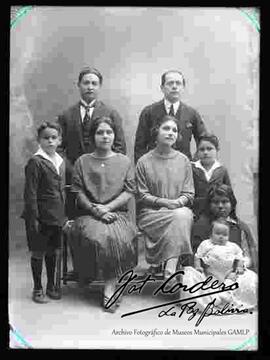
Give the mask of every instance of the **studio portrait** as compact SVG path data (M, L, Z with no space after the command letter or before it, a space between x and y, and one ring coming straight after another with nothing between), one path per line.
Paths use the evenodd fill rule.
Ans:
M120 349L185 350L258 350L258 336L259 241L258 232L260 29L260 8L202 7L11 6L10 34L9 143L9 216L8 301L9 347L13 349Z

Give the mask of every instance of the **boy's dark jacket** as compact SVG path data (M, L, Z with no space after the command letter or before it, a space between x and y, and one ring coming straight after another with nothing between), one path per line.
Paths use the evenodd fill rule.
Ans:
M24 206L24 209L21 217L28 221L35 219L38 219L42 223L49 225L63 226L65 219L65 164L63 160L59 170L59 175L57 172L53 164L48 160L39 155L34 155L28 162L25 168Z

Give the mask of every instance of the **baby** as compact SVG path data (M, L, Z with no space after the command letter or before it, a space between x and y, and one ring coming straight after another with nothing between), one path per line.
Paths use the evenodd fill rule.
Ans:
M195 255L194 264L195 269L207 275L211 275L221 281L223 281L228 278L235 281L238 275L243 274L245 270L244 263L243 253L240 247L235 243L229 241L229 225L226 220L221 218L213 221L212 226L212 233L210 239L204 240L199 246Z

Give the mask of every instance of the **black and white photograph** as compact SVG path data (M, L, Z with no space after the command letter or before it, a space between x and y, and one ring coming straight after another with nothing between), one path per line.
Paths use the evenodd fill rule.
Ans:
M9 349L211 350L258 351L258 308L259 270L258 206L259 158L260 7L38 6L10 6L9 171L9 218L8 299Z

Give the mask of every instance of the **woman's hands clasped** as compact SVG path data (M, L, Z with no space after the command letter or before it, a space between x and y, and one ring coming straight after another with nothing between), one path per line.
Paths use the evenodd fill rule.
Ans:
M178 200L168 199L164 198L160 198L159 200L158 198L157 205L161 208L165 208L173 210L174 209L181 207L181 206Z
M96 210L99 218L104 222L106 223L110 223L114 222L117 218L117 214L113 212L111 212L109 207L106 205L100 204L96 204L95 207Z

